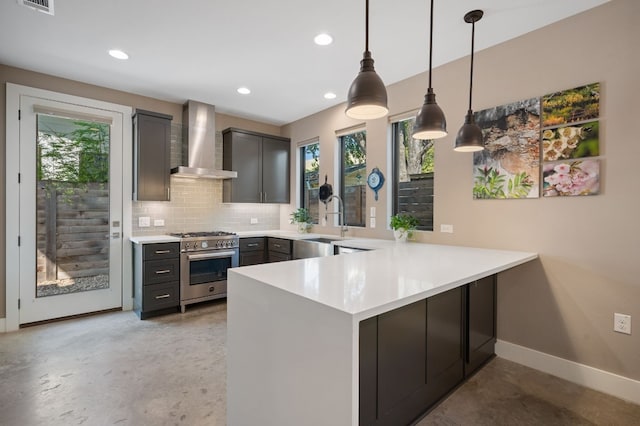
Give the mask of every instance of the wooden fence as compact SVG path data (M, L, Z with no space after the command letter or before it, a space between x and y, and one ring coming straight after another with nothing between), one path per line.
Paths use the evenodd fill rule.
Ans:
M423 230L433 230L433 202L434 198L433 173L423 174L410 175L410 182L398 182L398 195L396 209L397 213L405 213L410 214L418 218L420 224L418 229Z
M105 183L75 184L46 181L39 181L38 185L37 198L37 283L41 282L108 274L109 238L109 193Z

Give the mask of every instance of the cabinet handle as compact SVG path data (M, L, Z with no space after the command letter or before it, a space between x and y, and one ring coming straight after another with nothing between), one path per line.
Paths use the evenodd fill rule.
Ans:
M169 250L157 250L156 249L155 254L166 254L172 252Z
M170 270L159 270L154 272L156 273L154 274L164 274L169 273L172 271Z
M257 247L260 245L257 243L251 243L247 244L247 247Z
M263 202L267 202L267 194L265 191L264 196Z
M169 298L170 296L170 294L165 294L161 295L155 296L155 299L160 299Z
M281 245L279 244L274 244L272 245L276 248L281 248Z
M170 187L167 187L167 200L170 200Z

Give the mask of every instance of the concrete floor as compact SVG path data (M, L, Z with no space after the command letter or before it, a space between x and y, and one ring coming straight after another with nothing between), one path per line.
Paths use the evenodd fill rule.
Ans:
M141 321L131 312L117 312L30 327L11 333L0 334L0 426L59 425L224 425L226 414L226 303L218 302L188 307L186 314L177 314ZM419 422L419 426L440 425L640 425L640 407L570 383L502 359L496 358Z

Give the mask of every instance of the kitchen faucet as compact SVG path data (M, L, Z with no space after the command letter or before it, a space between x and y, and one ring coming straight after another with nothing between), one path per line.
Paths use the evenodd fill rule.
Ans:
M342 199L337 195L331 195L329 198L323 201L325 205L325 222L327 219L327 215L332 214L339 214L340 235L343 239L348 229L346 222L345 224L344 211L344 207ZM338 199L339 204L338 208L338 212L326 212L327 204L334 198Z

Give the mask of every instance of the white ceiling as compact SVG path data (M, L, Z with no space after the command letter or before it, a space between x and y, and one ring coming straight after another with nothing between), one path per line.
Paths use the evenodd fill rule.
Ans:
M22 6L12 0L1 0L0 5L0 63L178 103L192 99L216 105L218 111L279 125L291 122L345 101L348 87L357 74L364 47L364 0L107 0L54 0L54 17ZM439 0L435 2L434 49L434 67L469 54L471 26L463 21L464 14L473 9L483 9L486 15L476 26L476 50L481 50L604 3L609 0ZM378 73L388 85L425 71L428 65L428 0L370 0L370 47ZM324 47L316 46L312 39L321 31L333 35L334 44ZM113 48L123 49L131 56L126 62L113 59L106 52ZM253 92L245 97L235 91L240 86L248 86ZM336 92L337 99L325 100L322 95L328 91ZM423 94L417 94L416 107L421 103Z

